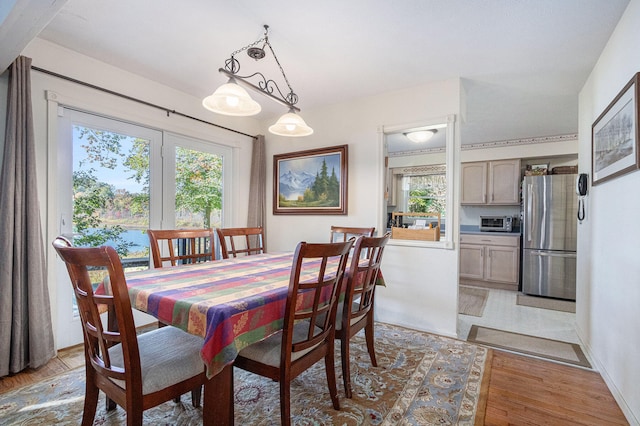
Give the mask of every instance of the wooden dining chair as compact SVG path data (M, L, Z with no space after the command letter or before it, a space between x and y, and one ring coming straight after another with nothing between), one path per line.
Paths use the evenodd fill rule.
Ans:
M369 237L373 237L375 231L375 227L351 227L335 226L331 226L330 235L330 242L346 241L353 237L365 236Z
M205 229L187 229L147 230L149 238L153 262L155 268L162 268L167 261L172 266L179 264L186 264L197 263L205 261L211 261L215 259L214 249L215 241L213 230L210 227ZM162 247L166 247L168 255L163 256L162 251Z
M262 227L247 227L243 228L216 228L217 233L223 259L227 259L230 255L235 258L239 255L252 255L264 253L264 233Z
M369 355L373 366L377 366L374 343L374 299L376 286L384 249L391 235L388 231L383 237L359 237L355 243L349 269L343 302L339 303L337 310L335 336L341 343L341 357L344 387L347 398L352 398L349 342L352 337L361 330L365 329L365 338ZM366 252L366 257L361 256Z
M85 398L82 425L92 425L95 416L99 391L103 391L109 399L126 410L128 425L142 425L143 411L167 401L178 398L185 392L201 387L206 381L204 364L200 356L203 339L174 327L159 328L137 336L127 287L121 262L113 247L83 248L70 247L69 241L63 238L56 238L52 244L66 265L76 298L83 331L86 375ZM109 295L94 294L89 272L96 269L107 269L111 291ZM103 304L113 308L117 326L115 330L105 329L100 318L100 308Z
M280 408L282 425L290 425L290 384L292 380L320 360L324 359L328 386L333 406L336 410L340 409L336 385L334 358L335 318L338 298L340 293L349 252L353 241L337 243L311 244L304 242L299 243L296 249L292 266L286 304L283 329L264 340L249 346L240 351L234 362L234 366L280 382ZM320 263L320 268L311 273L309 262L314 260ZM323 321L317 321L318 317L323 317Z

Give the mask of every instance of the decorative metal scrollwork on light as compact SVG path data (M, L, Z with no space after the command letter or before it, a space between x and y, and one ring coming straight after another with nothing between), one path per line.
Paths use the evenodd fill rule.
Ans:
M225 62L224 68L218 70L229 77L229 81L217 89L214 93L203 100L203 106L211 111L225 115L242 116L254 115L260 112L261 108L240 85L249 88L262 94L273 100L282 104L288 108L288 113L284 114L275 124L269 127L269 132L284 136L302 136L311 135L313 131L296 112L301 110L296 105L298 101L298 97L293 90L283 69L269 41L268 34L269 25L264 25L265 30L264 37L233 52ZM238 74L241 68L240 63L236 58L236 54L246 51L249 57L259 60L266 56L265 47L271 52L289 90L285 95L275 80L267 78L260 72L256 72L250 75L242 76ZM250 81L252 79L257 80L257 84ZM260 43L263 47L257 47Z

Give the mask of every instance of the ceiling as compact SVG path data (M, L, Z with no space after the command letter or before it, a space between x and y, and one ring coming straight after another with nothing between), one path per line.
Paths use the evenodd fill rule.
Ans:
M37 36L44 39L200 98L207 96L226 79L218 70L231 53L263 36L263 24L270 25L269 38L292 87L299 97L302 112L350 100L453 78L461 78L466 96L465 118L461 132L464 144L575 133L578 126L578 94L630 0L405 0L401 1L347 0L304 1L298 0L180 0L92 0L57 0L65 4ZM282 85L277 67L270 56L257 63L243 54L238 56L242 66L241 74L249 74L254 65ZM257 98L264 109L258 119L282 114L282 106ZM29 3L35 0L16 0Z

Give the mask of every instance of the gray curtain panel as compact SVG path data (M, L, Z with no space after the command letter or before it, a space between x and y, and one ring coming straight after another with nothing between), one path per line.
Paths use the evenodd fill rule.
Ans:
M253 143L250 182L247 227L255 227L262 226L265 237L264 246L264 251L267 252L266 229L266 165L265 142L264 135L258 135Z
M16 373L28 367L37 368L56 355L53 336L49 297L46 279L46 268L37 191L35 146L32 113L30 75L31 59L21 56L11 65L9 80L4 154L0 178L0 236L0 252L4 256L0 266L0 376Z

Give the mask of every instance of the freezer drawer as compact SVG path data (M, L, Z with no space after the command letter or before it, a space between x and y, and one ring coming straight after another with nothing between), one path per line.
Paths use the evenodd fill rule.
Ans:
M571 300L575 300L576 290L576 252L559 252L539 250L533 250L525 249L523 252L523 273L522 278L523 282L522 291L527 294L551 297Z

